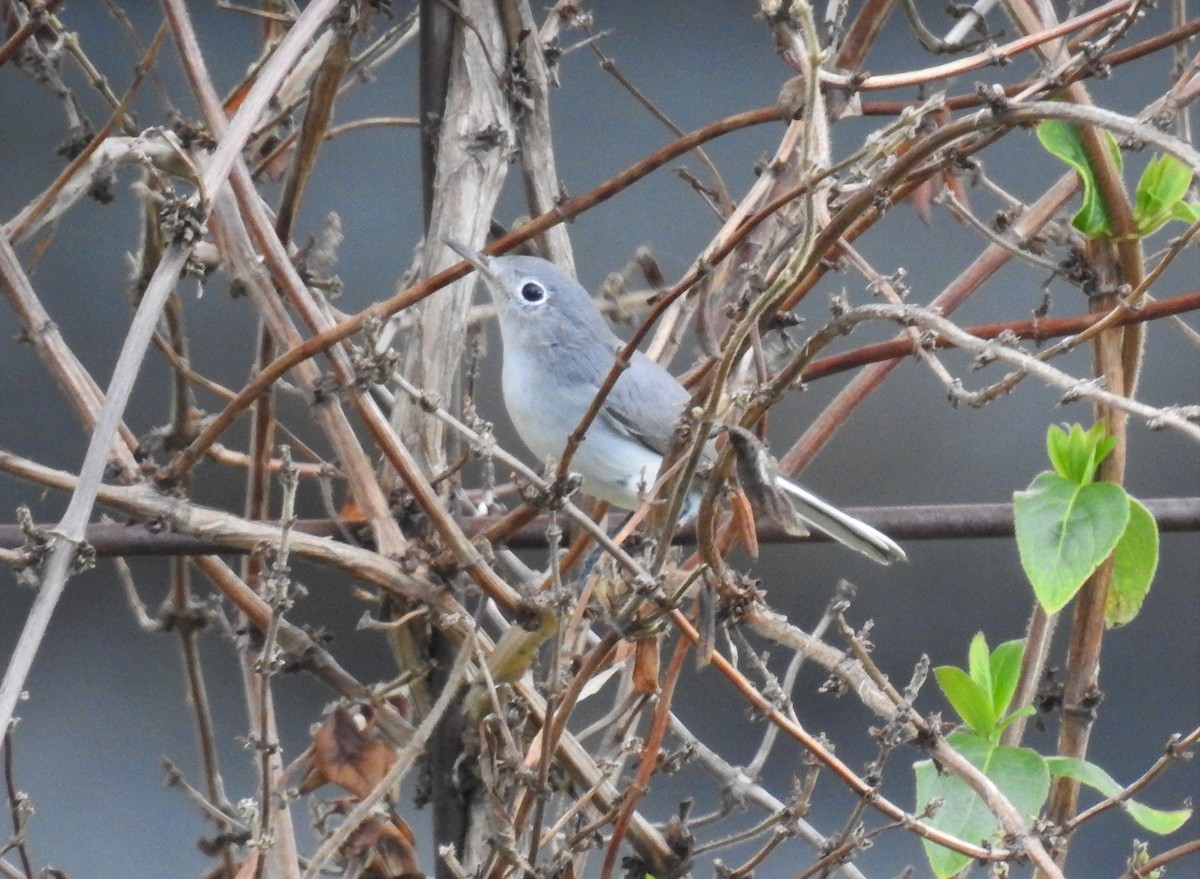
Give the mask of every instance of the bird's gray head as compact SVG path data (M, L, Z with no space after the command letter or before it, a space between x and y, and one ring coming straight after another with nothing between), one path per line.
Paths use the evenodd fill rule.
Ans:
M580 284L551 262L533 256L512 256L490 257L448 239L447 244L475 267L484 281L497 308L505 346L542 346L586 339L594 343L606 342L614 335L588 293Z

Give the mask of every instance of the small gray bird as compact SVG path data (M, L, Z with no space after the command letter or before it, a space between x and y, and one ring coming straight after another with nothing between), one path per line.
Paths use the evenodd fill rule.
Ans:
M445 242L474 266L484 281L497 308L503 343L502 387L506 406L520 438L541 461L561 457L569 436L585 414L623 346L585 289L554 264L532 256L489 257L450 240ZM572 459L570 468L582 476L584 492L624 509L636 509L645 490L653 486L677 424L691 396L667 370L640 352L635 352L630 367L623 371ZM776 486L788 494L800 518L840 542L882 564L907 559L902 549L885 535L782 477L776 477Z

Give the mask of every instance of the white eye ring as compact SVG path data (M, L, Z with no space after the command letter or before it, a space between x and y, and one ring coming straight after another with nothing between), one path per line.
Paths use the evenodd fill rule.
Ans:
M546 298L546 293L544 287L539 283L532 281L525 281L520 288L520 296L526 303L535 304L541 302Z

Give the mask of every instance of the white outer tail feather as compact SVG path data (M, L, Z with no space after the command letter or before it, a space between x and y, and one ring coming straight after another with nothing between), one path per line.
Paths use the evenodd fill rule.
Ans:
M780 477L776 482L792 499L797 513L805 521L847 547L861 553L884 566L896 561L907 561L907 557L902 548L883 533L841 511L824 500L792 482Z

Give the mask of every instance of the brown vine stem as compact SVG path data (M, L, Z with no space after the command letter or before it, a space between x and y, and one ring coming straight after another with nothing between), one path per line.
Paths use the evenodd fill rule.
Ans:
M858 71L895 5L898 0L866 0L848 30L836 60L836 67L845 70Z
M56 380L85 430L90 433L95 430L104 399L100 387L66 342L57 326L39 299L31 282L7 236L0 234L0 287L21 324L22 330ZM139 469L133 451L139 444L138 437L122 422L119 426L120 441L112 444L109 454L123 481L131 482L136 479Z
M228 802L221 774L212 710L197 637L204 617L198 615L198 606L192 603L190 571L187 558L176 558L171 561L171 616L179 638L186 680L186 700L192 711L201 761L207 802L223 806ZM236 869L232 849L226 845L220 854L226 877L235 877ZM216 825L223 833L229 825L219 820Z
M1038 341L1065 336L1072 337L1090 330L1102 322L1112 321L1113 325L1151 321L1200 309L1200 290L1164 299L1155 300L1137 308L1119 305L1104 315L1096 312L1057 318L1042 318L975 326L963 330L978 339L993 339L1003 334ZM810 381L870 364L905 357L914 353L914 345L910 339L898 338L891 341L861 347L842 353L812 360L801 372L801 381ZM931 343L936 348L954 347L945 339L937 336ZM1081 340L1071 339L1076 344Z
M1178 27L1119 50L1114 50L1102 56L1104 64L1111 68L1115 68L1135 60L1152 55L1165 48L1183 43L1200 32L1200 16ZM896 101L863 101L861 107L864 116L885 115L897 115L907 108L918 106L921 100L900 100ZM961 110L986 104L986 98L975 92L970 94L954 95L945 98L945 106L951 110ZM1027 80L1022 82L1004 86L1004 95L1012 97L1036 85L1036 80ZM1069 75L1068 83L1077 81L1089 74L1084 70L1077 70Z
M1115 0L1054 26L1040 29L994 49L918 71L870 76L863 78L821 71L822 85L865 91L875 91L914 86L943 80L999 63L998 59L1007 59L1061 37L1071 32L1125 13L1139 4L1141 0Z
M27 797L17 786L14 767L12 725L3 730L3 734L0 738L0 748L3 752L3 775L12 826L12 835L5 847L17 852L23 868L25 879L31 879L35 874L25 832L28 820L28 811L23 807L28 805Z
M5 227L4 231L14 241L19 241L38 220L55 199L64 186L83 168L125 116L127 110L137 93L144 76L152 67L166 30L164 26L159 29L147 52L136 67L134 79L105 124L86 145L67 165L36 203L20 215L21 222L11 228Z
M613 76L620 85L659 122L677 137L685 137L685 132L680 128L644 93L619 70L615 61L604 53L595 42L590 47L599 60L601 69ZM727 217L735 208L720 172L704 150L698 147L695 152L697 157L702 163L710 175L712 188L716 195L722 218Z
M350 35L344 26L335 29L333 40L322 61L314 78L308 104L281 198L275 227L280 238L284 243L291 239L296 217L332 118L339 84L350 62Z
M407 45L418 32L418 10L414 9L404 20L388 29L376 40L353 59L347 72L347 78L339 88L337 97L340 98L357 85L369 80L377 68ZM250 143L263 144L270 132L275 130L310 99L307 91L297 95L289 102L278 108L278 112L264 120L257 130ZM252 171L252 178L257 180L294 145L299 135L298 131L289 134L258 160ZM331 139L337 134L367 126L404 124L416 127L419 123L417 119L405 120L385 117L352 121L330 129L325 138Z
M379 727L399 745L410 740L414 728L387 700L373 698L371 691L341 666L333 655L302 627L280 617L276 635L278 645L304 669L327 686L330 690L348 701L372 704ZM270 605L223 561L216 556L203 555L195 558L194 563L220 593L229 599L257 630L264 632L271 623L272 613Z

